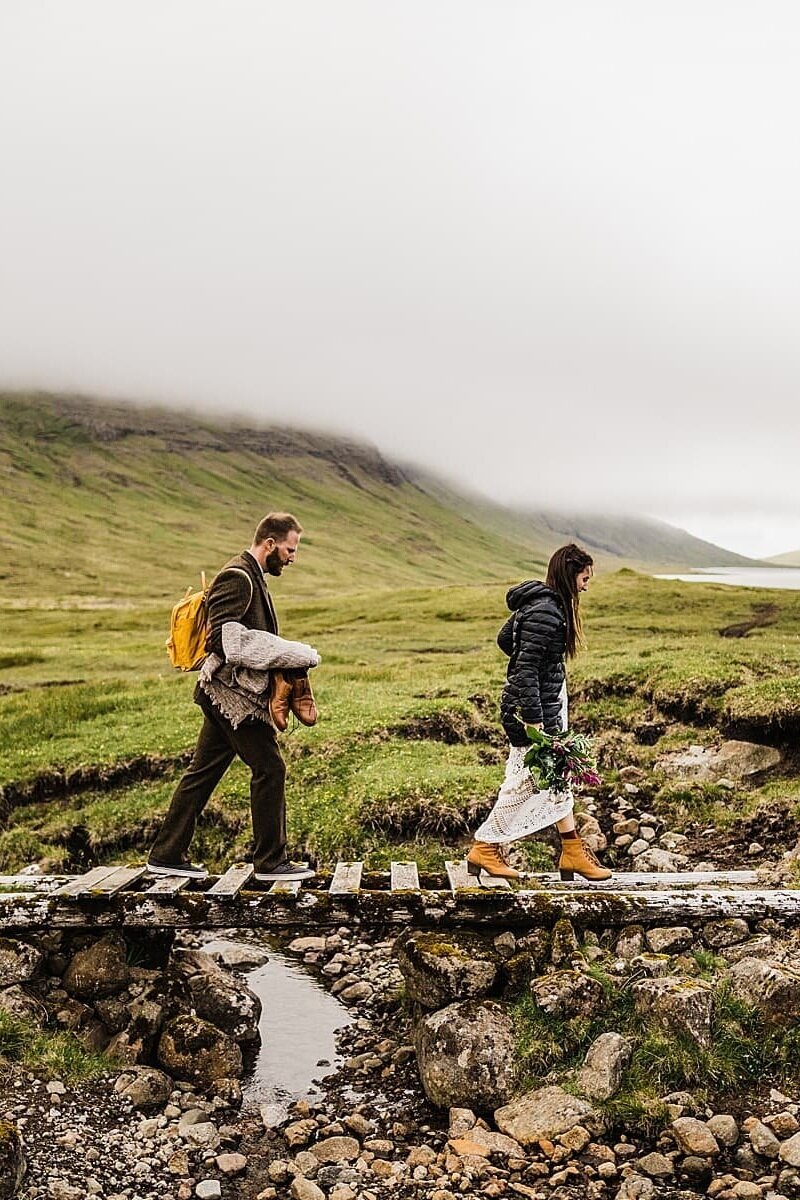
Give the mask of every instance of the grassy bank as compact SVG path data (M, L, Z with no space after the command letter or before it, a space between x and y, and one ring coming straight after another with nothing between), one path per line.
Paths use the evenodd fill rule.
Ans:
M292 574L280 582L279 606L286 634L315 642L324 659L313 678L322 716L314 730L298 729L282 739L290 767L289 822L292 846L327 863L338 857L365 857L374 867L407 855L437 867L489 804L502 776L503 742L496 711L505 663L493 641L504 616L504 584L404 588L292 600ZM16 806L0 835L0 870L12 870L35 858L60 867L70 861L140 859L180 773L177 758L193 744L199 722L191 697L194 679L172 673L163 649L167 618L164 605L56 607L44 591L27 602L1 601L5 636L0 662L0 783L24 801L38 785L41 799ZM800 594L661 581L623 570L596 580L584 606L589 647L569 672L575 723L598 733L607 746L606 771L633 760L647 767L666 749L738 728L775 743L788 742L800 703ZM246 853L249 833L248 772L238 764L226 776L206 814L197 848L214 867ZM790 775L735 797L737 809L800 802L797 781ZM733 808L731 797L692 789L682 802L685 820L720 805L720 819ZM772 624L757 627L745 638L720 637L719 629L747 620L757 604L773 605ZM125 782L126 764L142 756L165 756L149 776ZM665 730L654 747L636 740L642 727L657 721ZM66 791L58 774L80 770Z

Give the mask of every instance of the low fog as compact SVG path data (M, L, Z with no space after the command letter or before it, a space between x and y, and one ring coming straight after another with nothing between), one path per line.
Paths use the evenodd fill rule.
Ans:
M650 513L746 554L772 554L800 548L800 475L796 467L800 370L800 165L795 147L800 95L800 16L795 4L699 0L672 3L409 0L401 5L372 0L164 0L156 5L109 0L4 4L0 16L0 263L0 386L62 389L176 403L361 435L394 456L443 471L500 500L541 507Z

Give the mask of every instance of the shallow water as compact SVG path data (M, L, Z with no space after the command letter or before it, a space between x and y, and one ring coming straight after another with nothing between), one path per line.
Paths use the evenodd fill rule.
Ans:
M349 1009L324 989L317 979L294 958L284 954L268 937L262 941L242 943L226 939L216 939L204 944L203 948L208 954L227 946L258 945L271 955L266 964L241 976L262 1001L262 1014L259 1024L261 1046L243 1082L244 1098L251 1103L284 1103L318 1094L314 1081L332 1073L340 1061L335 1048L335 1031L352 1023L353 1018ZM320 1059L331 1065L319 1066Z
M713 583L735 586L800 590L800 568L765 567L761 568L733 568L708 568L685 574L659 574L654 578L690 582Z

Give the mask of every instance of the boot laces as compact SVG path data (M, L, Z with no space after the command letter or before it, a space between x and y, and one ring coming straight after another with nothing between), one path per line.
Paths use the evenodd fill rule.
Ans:
M581 844L585 855L592 863L599 866L601 865L595 853L585 839L581 839Z

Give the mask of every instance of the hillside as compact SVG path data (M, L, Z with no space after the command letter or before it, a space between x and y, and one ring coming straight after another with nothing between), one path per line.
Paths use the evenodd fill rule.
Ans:
M416 471L393 464L373 448L352 441L294 429L224 424L189 412L96 402L69 396L0 394L0 464L5 502L0 527L0 595L20 600L31 595L90 600L169 597L248 542L255 522L270 507L294 510L306 528L299 570L292 575L291 591L299 597L332 591L490 581L539 572L554 546L575 536L615 566L626 560L685 566L739 560L670 527L633 519L569 518L509 512Z
M771 557L764 561L776 566L800 567L800 550L794 551Z

